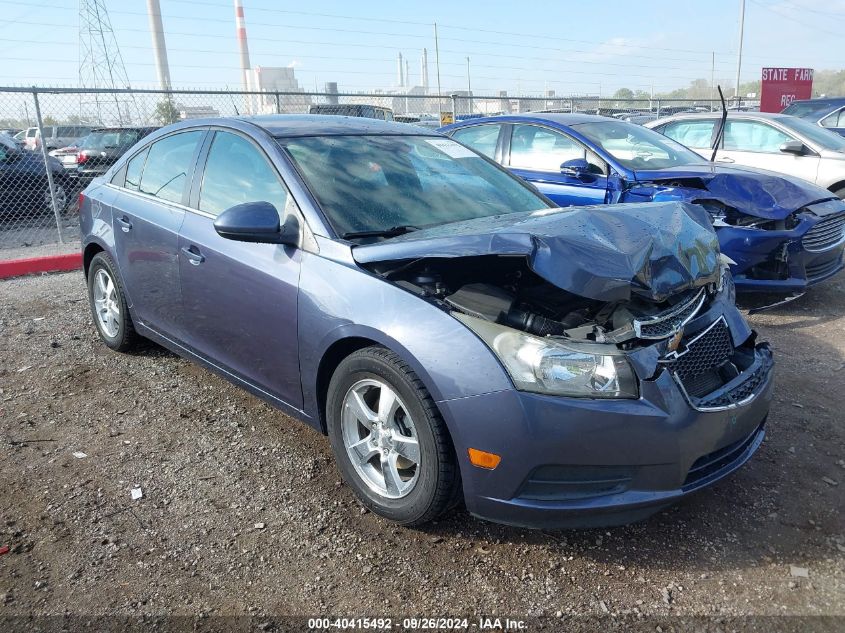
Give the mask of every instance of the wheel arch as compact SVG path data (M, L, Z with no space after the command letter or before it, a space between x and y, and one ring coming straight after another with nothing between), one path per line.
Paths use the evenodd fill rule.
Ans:
M91 242L85 246L83 253L83 270L85 278L87 279L91 262L96 255L100 252L104 252L105 248L100 244L96 242Z

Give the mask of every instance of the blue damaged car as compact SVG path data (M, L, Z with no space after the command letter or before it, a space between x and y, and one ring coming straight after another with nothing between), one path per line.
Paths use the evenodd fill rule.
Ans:
M845 204L832 193L800 179L754 169L713 164L687 148L651 130L629 123L592 115L528 113L523 115L487 117L459 123L440 129L444 133L496 161L533 184L559 206L629 202L683 201L697 203L706 208L716 229L722 252L732 260L731 268L738 291L774 292L795 295L842 270L845 244Z
M205 366L328 435L341 475L365 506L399 524L416 525L436 518L462 500L477 517L524 526L606 525L639 519L727 476L747 462L763 440L772 393L773 358L734 306L734 288L705 209L681 202L560 209L509 172L457 142L419 127L362 118L293 115L237 119L191 120L163 128L143 139L82 192L80 211L84 266L92 317L103 343L124 352L143 336Z

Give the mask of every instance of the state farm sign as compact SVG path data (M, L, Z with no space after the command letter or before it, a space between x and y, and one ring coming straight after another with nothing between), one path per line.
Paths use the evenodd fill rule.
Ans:
M813 68L762 68L762 82L760 112L780 112L793 101L797 99L808 99L812 97Z

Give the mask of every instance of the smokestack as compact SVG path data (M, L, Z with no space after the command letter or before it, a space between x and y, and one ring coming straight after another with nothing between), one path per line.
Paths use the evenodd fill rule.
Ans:
M404 86L404 70L403 57L401 51L398 55L398 64L397 68L398 74L397 78L398 82L398 86Z
M428 69L427 56L427 50L428 49L424 48L422 53L421 64L421 84L424 90L427 91L429 87Z
M159 0L147 0L148 16L153 45L154 59L156 67L159 86L163 90L171 90L171 84L165 38L163 28Z
M242 89L246 91L250 90L250 70L251 66L249 58L249 54L246 36L246 31L244 17L244 12L241 0L234 0L237 36L240 56L240 63L242 75Z

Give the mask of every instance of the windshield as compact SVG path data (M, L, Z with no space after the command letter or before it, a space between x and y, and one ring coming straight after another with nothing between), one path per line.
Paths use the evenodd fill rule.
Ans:
M785 108L781 113L803 118L811 118L818 119L836 107L829 102L820 102L809 101L805 102L794 102Z
M697 154L669 138L647 128L627 122L610 120L606 121L575 124L571 127L612 156L624 167L634 170L659 170L677 166L706 163L707 161Z
M779 123L788 128L805 137L819 146L824 149L839 152L845 152L845 138L837 133L821 127L817 124L804 119L792 117L783 117L776 119Z
M85 137L80 144L80 149L106 149L122 147L131 145L135 143L141 135L139 131L135 130L101 130L92 132Z
M418 136L330 136L286 139L279 141L290 155L338 236L355 232L386 231L399 226L421 228L476 218L544 209L550 206L543 198L513 176L450 138Z

